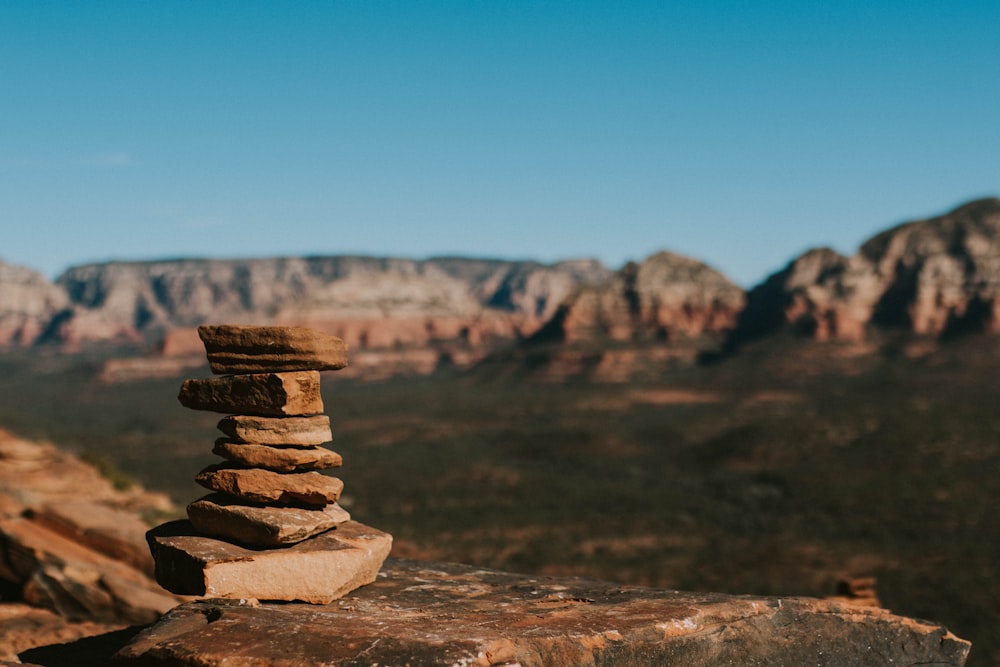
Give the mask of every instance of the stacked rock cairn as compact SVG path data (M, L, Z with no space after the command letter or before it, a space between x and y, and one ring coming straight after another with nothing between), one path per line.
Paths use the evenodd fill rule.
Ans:
M226 460L201 470L195 481L214 492L188 505L188 520L168 523L151 530L147 536L156 565L158 583L174 593L217 597L326 603L374 580L391 547L392 536L354 521L337 502L345 484L318 471L341 466L342 457L321 445L333 439L329 419L325 414L320 389L320 371L341 369L347 365L347 346L341 339L302 327L218 325L199 327L212 372L223 377L185 380L178 398L185 407L226 413L217 426L226 437L217 439L212 451Z

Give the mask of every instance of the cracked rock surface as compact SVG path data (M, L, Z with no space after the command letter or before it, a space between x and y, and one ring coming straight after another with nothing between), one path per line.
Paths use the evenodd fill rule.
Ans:
M180 605L138 636L116 656L123 665L275 666L298 665L460 665L464 666L683 665L688 667L726 665L964 665L970 645L938 625L896 616L885 610L807 598L774 598L656 590L575 578L530 577L459 565L394 559L387 561L376 582L328 605L268 604L235 600L207 600Z

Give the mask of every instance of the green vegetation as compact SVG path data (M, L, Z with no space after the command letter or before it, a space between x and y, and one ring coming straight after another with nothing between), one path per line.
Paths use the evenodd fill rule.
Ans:
M659 380L626 385L543 384L465 374L364 385L324 375L324 397L335 428L333 448L345 456L346 503L356 518L395 534L398 554L471 563L517 571L580 575L659 587L779 595L829 596L839 575L875 576L881 603L899 614L936 620L975 644L969 665L999 664L1000 568L1000 381L1000 340L966 338L923 358L845 356L842 349L772 339L714 366L674 370ZM215 458L210 452L218 416L183 409L175 399L180 379L105 386L94 381L96 361L54 357L41 360L10 355L0 359L0 424L23 435L51 440L76 451L97 452L131 477L184 503L201 494L191 477Z
M128 491L134 487L134 480L118 468L116 464L110 460L103 454L96 454L89 451L85 451L80 453L80 459L96 468L101 475L110 482L115 489L119 491Z

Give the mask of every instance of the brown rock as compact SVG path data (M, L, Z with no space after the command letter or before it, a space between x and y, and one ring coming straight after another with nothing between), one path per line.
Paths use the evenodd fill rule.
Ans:
M77 542L108 556L125 562L152 575L153 565L144 536L149 527L132 512L102 504L82 500L74 502L49 503L31 511L32 518L39 523Z
M147 534L157 567L157 580L168 590L184 594L239 599L254 598L262 600L299 600L315 604L326 604L365 584L372 582L391 548L392 537L388 534L353 521L286 548L253 550L215 539L196 535L190 521L174 521L157 527Z
M185 407L218 412L245 413L261 416L303 416L323 413L323 406L320 390L320 376L318 371L301 371L286 373L268 373L230 376L206 379L190 379L183 382L178 399Z
M74 621L90 620L104 622L149 623L178 602L176 598L159 589L152 581L136 569L85 547L31 520L17 518L0 521L0 575L12 585L21 586L25 601L53 610L65 618Z
M215 491L253 502L264 503L326 505L336 501L343 489L343 482L336 478L323 475L317 472L293 473L278 473L260 469L221 465L214 465L206 468L196 476L196 481L203 486Z
M6 493L0 492L0 518L7 518L19 516L24 512L25 508L21 503L11 496Z
M76 502L81 498L133 511L144 509L171 511L172 504L165 494L147 491L136 483L127 491L120 491L92 465L86 463L51 444L34 442L19 438L0 428L0 487L18 502L30 508L48 503L61 503Z
M251 506L239 503L221 494L211 494L190 504L187 509L189 519L198 533L248 545L263 546L278 546L296 543L330 529L351 519L349 513L335 503L320 509L311 509L292 507Z
M319 415L307 417L285 417L273 418L242 415L225 416L218 424L217 428L236 442L271 445L318 445L332 440L329 416Z
M217 374L258 373L267 371L336 370L347 366L347 346L343 340L334 336L302 327L217 325L206 325L198 328L198 333L205 345L212 372Z
M22 603L9 603L0 603L0 664L21 664L18 660L18 654L35 647L65 643L84 637L99 635L122 627L122 624L106 624L89 622L67 623L65 619L48 610L30 606Z
M138 636L117 655L124 665L189 665L193 655L202 667L286 666L310 664L337 665L437 665L551 667L590 665L680 665L691 667L726 665L773 665L880 666L888 664L964 665L970 645L940 626L893 615L888 611L802 598L776 598L653 590L582 579L523 576L452 564L389 560L376 582L324 607L295 604L251 606L234 601L208 600L181 605Z
M251 467L260 468L278 472L289 472L327 469L342 466L342 456L326 448L316 447L275 446L237 443L223 439L218 439L212 452L231 461Z

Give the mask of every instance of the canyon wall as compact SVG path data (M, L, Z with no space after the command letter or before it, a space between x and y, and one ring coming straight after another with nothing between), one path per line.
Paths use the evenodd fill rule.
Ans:
M192 259L91 264L70 268L53 283L30 269L0 262L0 347L55 345L69 351L97 343L127 344L146 351L157 348L162 358L192 357L202 350L193 329L207 322L305 325L344 337L359 368L428 372L445 362L465 367L508 343L563 345L566 358L594 359L581 348L604 349L602 364L628 346L642 346L657 359L693 359L726 338L731 348L786 328L819 341L862 342L891 331L935 339L970 332L1000 333L1000 199L975 200L939 217L902 224L871 237L850 257L826 248L809 250L747 293L713 268L693 259L663 251L613 272L594 259L549 263L449 257L424 260L349 256L272 258L240 260ZM149 373L150 369L120 368L121 375Z

